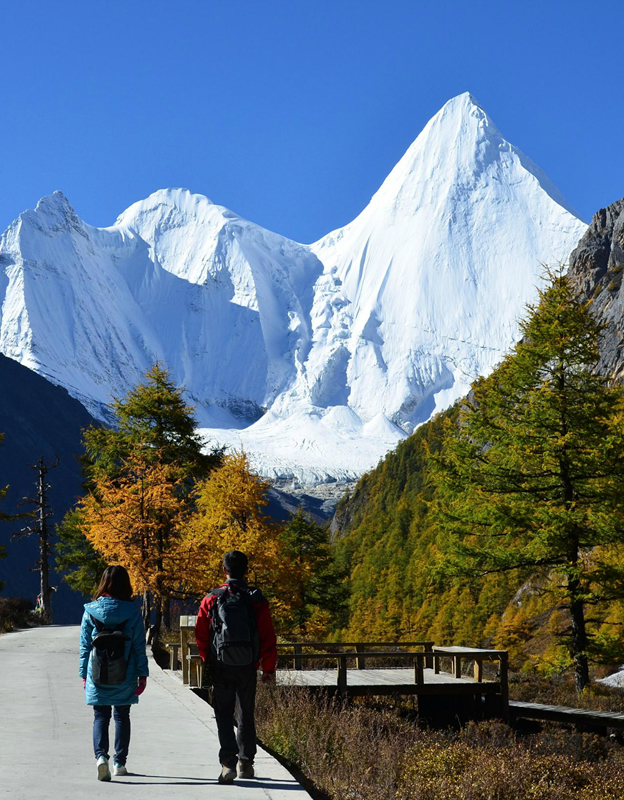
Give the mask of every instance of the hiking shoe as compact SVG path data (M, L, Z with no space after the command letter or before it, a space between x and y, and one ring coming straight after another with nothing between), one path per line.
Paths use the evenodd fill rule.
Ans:
M233 768L222 764L222 769L218 779L218 784L232 784L236 776L236 770Z
M238 777L241 778L250 779L254 777L254 768L253 763L248 761L244 762L238 761L237 770Z
M123 776L128 775L128 773L125 765L119 764L114 763L113 768L113 775L118 776Z
M97 777L99 781L111 781L111 775L109 767L108 760L105 756L100 756L97 760Z

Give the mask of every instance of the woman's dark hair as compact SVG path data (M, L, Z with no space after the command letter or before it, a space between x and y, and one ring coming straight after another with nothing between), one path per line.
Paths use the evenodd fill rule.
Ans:
M124 567L119 565L114 565L106 568L103 573L98 587L93 598L97 599L103 595L106 594L116 599L129 601L132 600L134 594L128 573Z
M247 571L248 567L248 560L246 555L240 551L232 550L225 554L223 560L224 569L231 578L238 579L243 578Z

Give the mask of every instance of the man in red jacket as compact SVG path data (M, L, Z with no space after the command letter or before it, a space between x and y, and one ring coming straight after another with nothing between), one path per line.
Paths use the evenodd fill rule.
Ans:
M257 671L262 666L262 681L266 683L273 681L277 660L276 638L268 603L259 590L249 588L246 579L248 560L244 553L234 550L225 554L223 561L226 582L206 596L200 606L195 631L199 654L212 672L213 704L220 744L219 758L222 766L219 783L232 783L236 776L243 778L254 778L253 762L256 752L256 734L254 717ZM236 710L237 734L234 733L234 714Z

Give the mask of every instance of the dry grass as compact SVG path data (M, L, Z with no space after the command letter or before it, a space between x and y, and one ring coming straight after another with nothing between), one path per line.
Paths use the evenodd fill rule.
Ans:
M510 699L522 701L533 702L590 709L600 711L611 711L624 713L624 690L607 687L594 682L585 688L581 694L577 694L572 675L546 678L534 675L527 676L517 673L510 676L509 685Z
M614 741L591 734L572 733L554 726L542 733L520 738L505 724L498 722L471 723L459 733L424 731L390 708L371 708L364 705L346 705L289 688L268 690L263 687L258 698L258 729L262 741L298 767L330 800L565 800L621 800L624 796L624 749Z

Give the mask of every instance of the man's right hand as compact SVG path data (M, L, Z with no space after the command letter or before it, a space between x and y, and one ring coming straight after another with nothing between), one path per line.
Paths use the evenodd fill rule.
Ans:
M261 677L261 682L264 684L275 684L275 673L263 673Z

